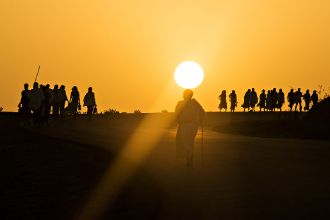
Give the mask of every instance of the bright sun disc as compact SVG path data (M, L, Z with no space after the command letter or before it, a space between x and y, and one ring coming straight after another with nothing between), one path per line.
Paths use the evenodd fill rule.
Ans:
M181 87L186 89L190 89L198 87L203 81L204 77L204 72L202 68L198 63L190 61L186 61L178 65L176 69L175 68L174 78L177 84Z

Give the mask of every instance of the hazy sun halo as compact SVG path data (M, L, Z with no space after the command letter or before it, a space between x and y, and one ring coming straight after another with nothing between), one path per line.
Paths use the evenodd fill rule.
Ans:
M197 87L203 82L204 78L204 72L202 68L198 63L191 61L185 61L178 65L174 73L174 78L177 84L181 87L187 89L192 89Z

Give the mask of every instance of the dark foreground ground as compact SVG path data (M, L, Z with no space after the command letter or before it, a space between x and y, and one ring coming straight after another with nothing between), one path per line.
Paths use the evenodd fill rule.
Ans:
M49 137L37 134L38 130L34 131L29 131L19 126L19 122L15 116L1 116L0 121L0 215L0 219L41 219L57 219L73 219L78 213L79 208L87 198L115 156L105 150L86 144ZM153 219L161 205L161 192L153 182L154 180L143 172L139 171L125 188L114 205L109 207L104 219L121 219L127 215L136 219Z
M145 116L126 116L118 118L99 118L92 121L82 118L75 121L68 119L53 122L49 128L41 129L25 129L19 126L19 121L16 115L0 115L0 211L0 219L73 219L81 213L81 208L94 190L101 178L117 157L133 134L145 135L150 138L155 134L152 130L160 129L162 134L144 160L121 190L116 200L105 208L102 219L330 219L330 142L326 140L309 140L248 137L214 132L214 128L228 122L236 123L252 120L245 114L230 115L213 113L209 114L204 134L204 167L201 166L201 132L197 136L195 167L187 169L184 165L184 161L174 159L174 139L175 129L172 125L160 128L148 126L135 130ZM264 115L260 116L252 115L261 121L275 120L273 115ZM156 115L157 119L169 117L166 115ZM137 144L143 145L149 143L139 140ZM109 188L113 187L110 181Z

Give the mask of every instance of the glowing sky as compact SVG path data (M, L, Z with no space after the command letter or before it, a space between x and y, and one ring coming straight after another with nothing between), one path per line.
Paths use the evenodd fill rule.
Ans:
M172 111L181 95L182 90L173 82L173 73L178 64L186 60L193 60L202 65L205 72L205 79L202 85L195 90L196 97L207 110L217 110L219 92L223 89L238 91L239 104L242 104L243 93L247 88L255 87L258 92L263 88L282 87L286 93L290 87L315 89L319 84L330 86L330 1L326 0L313 1L295 0L244 0L228 1L214 0L162 0L130 0L58 0L54 1L36 0L12 0L0 2L0 64L1 69L0 104L6 111L16 111L23 83L28 82L32 84L38 65L41 64L39 83L66 84L68 94L72 85L77 85L83 97L89 85L94 88L99 109L114 108L120 111L131 112L136 109L146 112L158 112L164 109ZM158 96L166 90L160 101Z

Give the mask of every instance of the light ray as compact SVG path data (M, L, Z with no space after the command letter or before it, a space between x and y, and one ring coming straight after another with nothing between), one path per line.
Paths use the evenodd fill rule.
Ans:
M113 203L125 185L141 165L146 158L153 149L164 133L164 128L168 127L174 120L174 115L170 114L166 117L153 114L149 114L141 123L136 130L125 146L112 165L107 170L88 200L83 206L79 214L76 219L81 220L99 219L109 205ZM169 87L166 88L154 105L159 106L159 104L168 93ZM156 126L161 129L155 129Z

